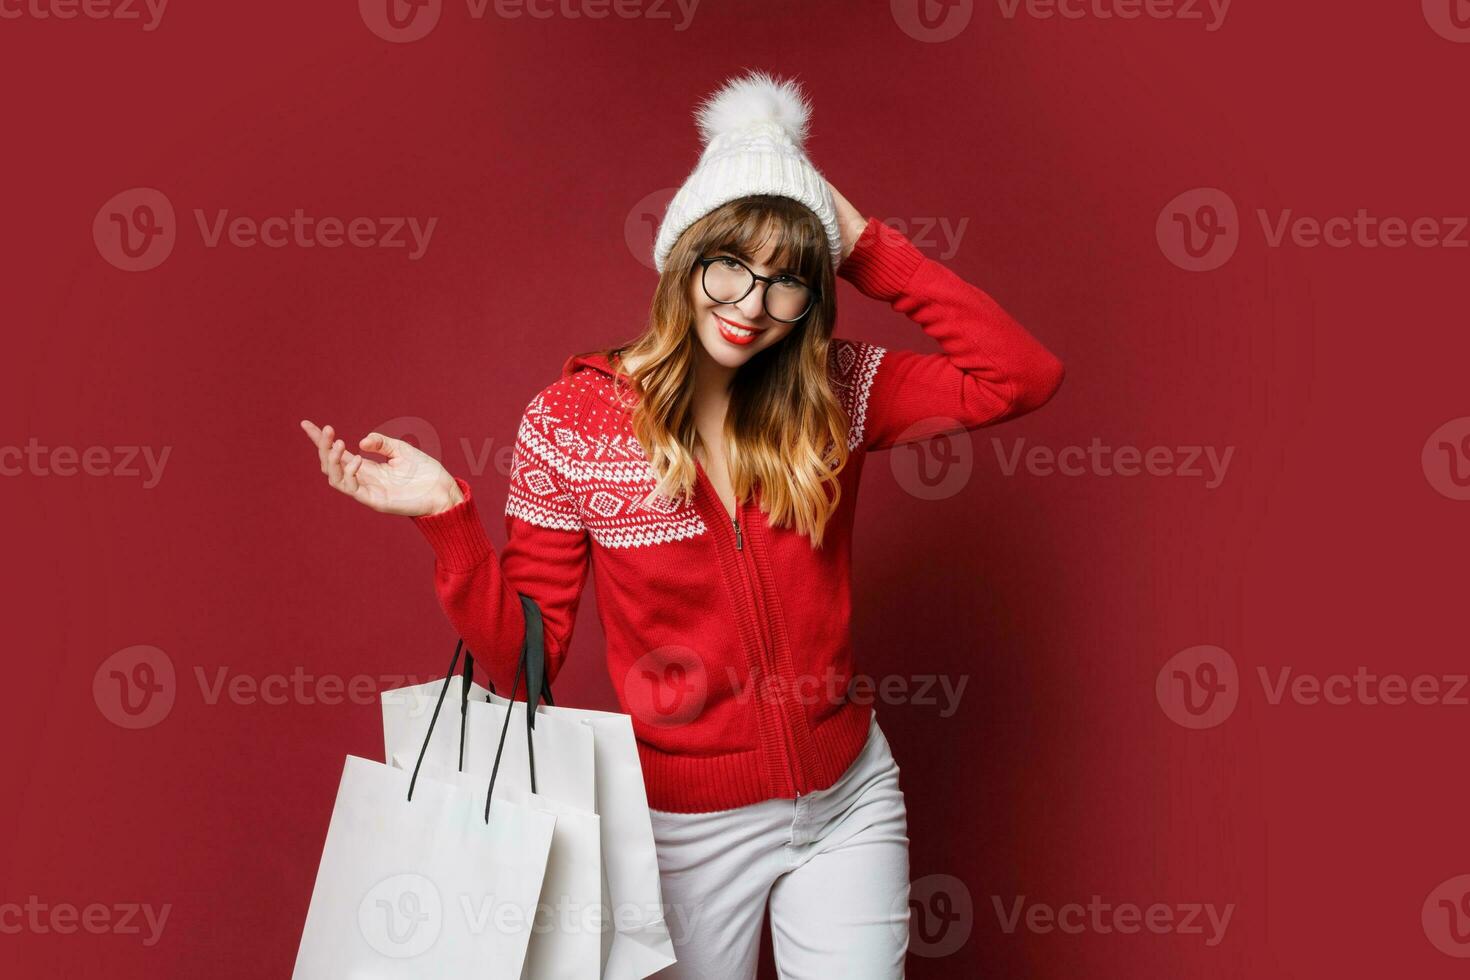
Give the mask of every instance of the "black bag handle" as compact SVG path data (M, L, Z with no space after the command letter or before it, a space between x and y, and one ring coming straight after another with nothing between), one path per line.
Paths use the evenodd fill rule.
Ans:
M526 624L526 632L523 648L523 656L528 665L528 692L538 686L531 676L540 673L540 701L555 707L549 679L545 671L544 626L539 608L531 598L519 593ZM472 680L474 662L472 652L466 649L460 707L461 719L459 770L463 771L464 744L467 716L467 706ZM492 695L497 693L492 679L487 677L488 689ZM513 684L511 701L519 682L518 678ZM534 713L529 721L530 727L534 728Z
M467 707L470 688L472 684L474 661L472 653L466 648L462 680L460 710L461 721L459 747L458 770L463 773L464 765L465 734L467 726ZM463 645L463 638L458 641L456 651Z
M485 822L489 822L490 806L514 703L514 693L519 687L522 674L527 676L526 723L531 792L536 792L533 734L537 704L541 701L551 704L550 682L545 670L544 627L539 607L530 597L520 594L525 622L525 637L511 689L511 695L494 762L485 804ZM408 795L410 802L446 693L458 667L461 650L465 655L461 686L461 719L459 767L462 772L468 698L473 672L473 656L460 637L439 695L411 780Z
M531 630L535 630L534 644L530 649L541 652L537 662L542 675L540 700L547 705L555 706L549 678L544 672L544 628L539 609L531 599L523 594L519 594L523 604L523 612L527 613L527 644L532 643ZM466 650L465 678L462 695L462 714L468 697L473 667L473 654ZM497 694L494 682L487 677L487 685L491 694ZM533 680L527 687L535 686ZM534 615L534 628L531 624ZM463 729L461 740L463 744Z

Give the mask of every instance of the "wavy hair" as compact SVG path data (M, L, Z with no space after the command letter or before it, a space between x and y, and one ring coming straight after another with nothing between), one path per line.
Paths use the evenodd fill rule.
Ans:
M758 486L762 508L771 526L793 526L820 548L825 526L842 498L838 475L848 460L848 419L830 386L827 359L836 314L835 276L825 232L813 211L784 196L756 195L736 199L705 214L685 231L672 248L654 294L647 326L633 342L600 350L634 394L632 425L657 478L657 491L671 498L691 495L697 478L693 449L699 439L692 412L694 366L698 345L691 294L696 260L720 250L738 250L753 256L773 233L773 265L789 267L819 291L812 309L778 344L757 353L734 374L724 432L731 482L737 501L747 501ZM636 370L625 372L624 358L632 357Z

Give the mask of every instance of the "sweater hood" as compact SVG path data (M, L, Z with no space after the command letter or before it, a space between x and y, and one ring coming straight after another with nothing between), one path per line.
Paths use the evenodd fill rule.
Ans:
M588 354L575 354L567 358L562 367L562 379L582 375L575 383L590 390L590 395L607 405L624 410L630 409L637 399L626 376L622 379L617 379L612 363L603 353L596 352Z
M562 369L562 376L569 376L584 368L591 368L611 378L614 373L613 368L606 356L600 353L576 354L569 357L565 362Z

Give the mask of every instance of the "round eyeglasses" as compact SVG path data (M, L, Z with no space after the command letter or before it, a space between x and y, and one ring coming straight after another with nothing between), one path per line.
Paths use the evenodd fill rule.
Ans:
M784 275L769 277L757 275L741 261L733 257L723 255L697 259L695 264L702 267L701 278L703 290L710 299L719 304L737 303L745 298L758 281L767 283L762 300L766 314L778 322L791 323L801 320L810 310L817 297L816 291L795 277Z

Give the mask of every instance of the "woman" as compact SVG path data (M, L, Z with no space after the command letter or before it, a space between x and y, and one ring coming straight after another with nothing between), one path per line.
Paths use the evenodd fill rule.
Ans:
M497 555L487 539L470 485L409 444L372 432L359 445L386 463L348 451L332 430L302 421L332 486L380 512L411 516L436 553L436 590L447 615L499 689L509 688L525 631L518 594L532 597L543 611L548 674L554 679L564 664L587 572L595 571L610 674L638 739L677 962L658 977L754 977L764 912L769 906L775 955L782 977L901 977L908 933L908 837L897 767L871 707L846 695L851 676L849 546L859 473L868 452L1016 417L1047 402L1062 380L1062 364L990 299L875 219L865 218L820 175L802 151L810 108L796 83L753 72L732 81L697 110L705 151L664 215L654 249L659 278L646 330L630 344L569 357L559 378L532 398L519 425L506 508L507 545ZM891 349L833 337L838 273L867 297L889 302L939 343L941 354Z

